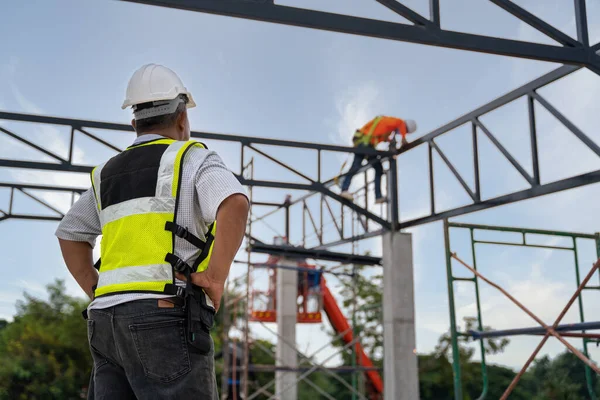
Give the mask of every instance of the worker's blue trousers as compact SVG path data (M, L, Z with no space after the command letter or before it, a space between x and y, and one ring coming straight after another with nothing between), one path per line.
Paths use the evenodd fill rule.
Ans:
M183 309L178 306L167 308L160 308L156 299L144 299L121 304L105 309L91 309L88 315L88 338L94 363L88 395L88 399L103 400L142 399L175 399L218 400L216 377L214 370L214 344L208 354L201 354L193 347L188 345L185 334L186 328L186 317Z
M373 160L376 157L372 156L367 156L363 154L354 154L354 159L349 171L345 177L341 189L343 191L347 191L350 186L352 179L361 167L362 163L365 158L369 161ZM375 171L375 195L377 199L382 198L381 185L381 179L383 175L383 168L381 162L377 160L373 161L372 165ZM370 146L363 144L359 144L356 148L370 148Z

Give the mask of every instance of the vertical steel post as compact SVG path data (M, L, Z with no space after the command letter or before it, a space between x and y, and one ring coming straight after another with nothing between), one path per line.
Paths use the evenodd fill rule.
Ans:
M289 200L286 200L286 203L284 204L285 210L285 225L286 243L290 244L290 205Z
M74 142L74 136L75 128L73 127L71 127L70 137L69 150L68 160L72 165L73 161L72 156L73 156Z
M444 236L446 259L447 281L448 289L451 335L452 357L454 384L454 396L455 400L463 400L461 372L460 365L460 355L458 343L458 334L456 325L456 321L454 297L454 291L453 289L454 279L452 271L452 265L450 244L448 220L444 218Z
M321 245L323 243L324 229L324 217L323 213L324 209L323 208L323 204L324 200L323 199L324 195L322 194L321 193L320 204L320 226L319 228Z
M243 366L244 364L243 373L243 399L248 399L249 351L249 318L251 275L251 254L248 250L247 255L247 268L245 302L243 309L245 310L244 315L244 343ZM250 179L254 180L254 158L252 158L249 164L250 172ZM252 237L252 220L250 212L248 227L248 238ZM249 194L250 202L252 205L253 197L253 188L249 187Z
M432 142L428 142L428 151L429 173L429 181L430 195L430 199L431 215L435 215L435 197L434 182L433 159L433 149L431 143Z
M321 182L321 166L322 158L321 151L319 148L317 155L317 169L318 167L317 176L317 180L320 184Z
M245 169L244 160L244 145L242 142L241 146L240 161L240 174L243 178L244 171Z
M586 4L586 0L574 0L575 12L575 16L577 31L577 38L585 47L589 47L589 39L587 19Z
M390 207L389 205L390 210L391 224L394 231L398 230L399 220L399 210L398 187L398 183L397 164L395 159L390 158L389 163L390 180L389 181Z
M365 171L363 175L364 175L364 180L365 200L364 204L365 204L364 208L368 210L368 204L369 194L368 196L369 190L369 184L368 180L367 171ZM366 218L365 227L365 231L368 231L369 218Z
M303 247L307 246L306 245L306 204L307 203L303 202L302 215L302 239ZM286 209L287 210L290 208Z
M584 364L587 387L591 400L596 400L595 389L594 389L592 372L589 366ZM574 259L575 263L575 268L577 288L581 283L579 263L578 262L578 253L576 237L574 235L572 238ZM585 322L583 303L582 293L577 297L579 310L580 322ZM583 337L583 354L589 358L588 345L588 339Z
M11 215L12 213L14 198L14 187L12 187L10 191L9 207L8 211L8 215Z
M475 187L475 191L476 201L481 201L480 173L479 168L478 142L477 132L477 128L476 124L472 121L472 131L473 153L474 173ZM431 153L431 147L430 150Z
M488 390L489 383L488 378L486 361L485 354L485 338L480 338L481 363L483 386L482 391L480 395L477 400L482 400L486 398ZM478 282L478 278L476 275L473 280L475 285L476 299L477 314L478 322L478 330L483 332L483 326L481 310L480 295ZM476 254L474 232L474 228L470 228L470 233L471 245L473 264L473 268L477 271Z
M600 258L600 233L595 233L596 250L597 254L597 258ZM598 273L599 279L599 284L600 282L600 269Z
M430 0L430 20L438 27L442 26L441 25L440 10L440 1L438 0Z
M341 202L340 204L341 214L341 233L342 231L341 239L344 239L345 235L345 231L344 227L345 225L344 221L345 219L344 210L344 206Z
M533 96L529 95L527 96L528 102L528 110L530 130L531 149L533 169L533 176L534 182L538 185L540 185L540 176L538 155L537 132L536 128L535 111L534 100Z
M360 354L356 351L358 344L358 342L352 346L351 354L353 371L352 374L352 386L353 390L352 395L352 400L357 400L356 392L357 394L357 355ZM352 317L352 324L351 328L352 334L352 338L355 339L357 338L356 320L356 301L353 302ZM356 300L358 295L357 290L357 271L356 264L353 264L352 268L353 274L352 278L353 288L353 296Z

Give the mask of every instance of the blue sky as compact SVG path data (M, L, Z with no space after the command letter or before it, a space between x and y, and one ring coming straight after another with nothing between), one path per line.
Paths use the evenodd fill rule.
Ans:
M127 123L132 114L121 109L126 83L134 70L146 62L162 63L177 71L193 94L198 107L189 113L193 130L347 145L354 129L379 113L415 119L420 127L411 140L554 68L554 64L409 44L118 2L61 0L53 2L26 0L3 7L4 20L0 32L0 106L2 110ZM82 294L64 267L54 235L55 222L5 221L0 226L4 278L0 285L0 317L9 318L14 312L14 302L24 290L41 296L44 285L57 277L66 278L70 294ZM559 252L482 247L480 268L508 288L549 323L575 289L571 258ZM587 232L599 231L595 210L599 187L595 185L461 217L461 221ZM446 284L441 222L413 229L417 318L417 349L428 352L448 326ZM475 0L442 2L442 26L447 29L553 44L550 40L492 4ZM546 182L600 168L598 159L582 148L577 139L538 106L537 111L542 181ZM539 91L588 135L598 141L600 117L600 77L584 70ZM401 214L404 219L418 216L429 208L425 146L399 157ZM521 100L481 118L522 164L530 166L526 104ZM479 136L483 197L492 197L525 187L521 178L483 136ZM277 3L402 22L400 18L372 0L282 1ZM485 323L498 328L536 325L489 288L482 288ZM514 2L575 36L572 0L521 1ZM440 138L438 144L472 184L469 127ZM54 151L66 152L66 130L53 127L38 127L1 121L2 125ZM437 206L442 209L466 203L467 195L437 159L435 171ZM2 170L0 180L54 183L87 186L87 176ZM491 360L513 366L521 364L537 343L536 339L516 339L506 353ZM308 151L271 152L314 177L316 160ZM81 163L96 164L112 154L78 138L75 155ZM40 155L0 136L0 158L40 159ZM326 338L318 326L298 328L302 348L318 349ZM234 171L239 172L239 146L209 141ZM299 180L257 158L255 178ZM467 289L457 289L459 315L473 315L473 294ZM323 174L335 175L345 156L326 155ZM114 143L125 147L133 138L131 134L97 132ZM283 200L285 191L255 190L257 200ZM588 320L599 314L597 296L585 296ZM591 43L600 42L600 21L589 19ZM583 243L582 265L588 269L594 257L592 246ZM363 242L359 250L381 253L379 239ZM415 0L403 2L426 15L428 2ZM68 199L54 194L46 199L66 211ZM274 234L263 225L254 224L256 234L268 239ZM600 2L588 0L588 15L599 15ZM39 206L25 200L17 203L24 211L35 212ZM300 222L295 214L292 238L300 238ZM282 221L280 213L267 221L281 231ZM551 343L545 349L551 354L562 351L561 344ZM7 204L6 192L0 191L0 204ZM244 271L235 265L232 273L237 276ZM464 246L464 240L459 238L456 247ZM257 327L257 335L267 335Z

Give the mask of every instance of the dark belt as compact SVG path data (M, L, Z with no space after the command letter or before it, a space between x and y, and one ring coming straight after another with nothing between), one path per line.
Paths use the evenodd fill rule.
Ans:
M170 297L158 299L155 300L163 300L171 303L175 305L183 308L185 304L185 300L181 297L175 296L171 297ZM83 318L87 320L88 318L88 312L86 307L81 313Z

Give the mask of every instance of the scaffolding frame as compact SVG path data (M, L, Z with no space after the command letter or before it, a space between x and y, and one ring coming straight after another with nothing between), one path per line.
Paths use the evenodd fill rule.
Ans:
M263 366L257 368L264 372L268 371L275 372L281 370L301 372L301 375L296 378L296 384L305 381L327 399L329 395L308 379L309 374L318 370L327 372L330 376L343 383L352 393L352 400L367 400L359 385L364 373L372 368L359 366L362 353L357 351L356 344L361 341L356 329L356 315L357 311L356 304L351 311L351 319L350 332L354 340L344 345L334 355L347 350L351 351L352 366L326 367L322 365L326 360L310 368L302 367L291 368L284 366ZM246 311L243 317L245 349L243 371L244 380L243 387L244 399L250 400L262 393L275 382L275 378L264 386L256 389L253 393L248 393L248 375L250 371L256 370L257 366L249 363L248 359L250 352L250 331L249 326L251 302L249 289L252 284L252 268L290 269L300 272L313 271L299 266L251 262L249 251L247 261L236 261L236 263L247 265L246 280L247 284ZM319 267L320 274L329 274L335 276L348 276L352 278L352 290L356 297L357 262L363 262L367 265L377 265L381 262L378 257L360 256L355 254L356 248L354 245L351 253L344 256L348 263L352 262L352 272L338 272L333 270L347 264L340 264L336 267L331 268ZM299 200L294 204L302 204L302 215L303 225L301 242L303 247L306 241L306 217L310 218L313 229L313 233L319 236L322 244L323 224L323 206L327 200L321 195L320 232L316 227L313 217L305 199ZM296 344L289 343L276 332L267 327L263 321L255 321L272 333L276 338L293 347L298 355L304 360L312 362L312 358L336 340L344 336L347 332L338 333L334 338L309 356L304 355L298 348ZM288 245L290 228L289 208L292 204L288 195L285 201L276 210L281 209L285 211L285 238ZM357 175L363 174L366 185L352 194L365 197L365 207L367 203L367 195L366 191L369 185L366 170L363 166ZM253 224L261 221L265 217L273 214L269 213L255 219L251 210L247 227L247 237L251 237ZM366 231L368 229L358 213L351 210L352 235L354 235L354 225L360 221ZM352 386L348 386L338 373L343 372L352 373ZM265 254L289 256L294 251L264 251ZM339 261L341 257L328 257L329 252L320 251L322 260ZM247 165L245 169L252 178L254 171L253 158ZM267 246L261 243L258 247L254 246L252 250L256 253L263 253L262 246ZM328 210L334 222L336 220L328 204ZM222 382L226 379L227 373L223 368ZM253 191L251 187L249 193L251 203ZM268 399L272 399L280 393L275 393ZM299 258L304 255L295 253ZM263 351L268 350L261 347Z
M381 368L360 366L361 353L356 351L356 344L362 340L356 329L356 307L352 307L351 325L349 331L354 339L338 350L334 355L347 350L351 351L352 364L333 367L327 367L322 365L332 357L318 363L312 358L329 346L334 341L344 336L348 331L337 333L333 338L311 354L307 356L298 349L297 344L292 344L287 341L261 321L253 321L274 335L277 340L281 340L288 345L293 347L295 351L304 362L309 362L313 367L300 366L293 368L287 366L249 364L250 344L252 336L249 326L249 312L250 304L246 302L241 323L245 328L238 328L243 334L245 352L243 365L240 372L244 376L243 389L244 397L238 397L250 400L263 393L274 383L275 379L263 386L249 393L248 380L248 372L253 371L267 372L286 371L293 371L302 373L295 381L296 385L303 380L318 391L323 389L308 379L311 372L322 371L344 385L352 394L352 399L368 400L359 386L361 378L364 373L371 370L381 371ZM252 285L251 268L256 265L276 269L280 268L303 271L303 267L296 267L288 265L260 264L238 261L238 263L247 264L246 282ZM356 273L356 266L352 267L352 273L330 271L321 269L322 273L336 276L343 275L354 278ZM352 373L352 386L342 379L341 373ZM231 302L226 301L222 309L223 313L229 315ZM226 382L229 374L224 365L222 373L222 382ZM224 349L229 347L229 337L223 343ZM263 351L267 351L271 355L275 355L262 346L258 347ZM222 397L228 392L223 385L222 390ZM352 285L355 294L357 285ZM233 301L233 308L237 302ZM288 386L287 390L292 389ZM327 398L325 394L321 394Z
M600 265L600 261L596 263L586 278L582 282L580 271L577 243L578 239L594 240L596 251L596 258L600 259L600 233L592 234L511 227L485 225L451 222L444 220L444 233L450 325L455 400L463 399L459 344L459 337L472 338L479 341L479 347L481 358L482 390L477 400L482 400L486 398L488 390L488 379L484 339L492 337L503 337L515 335L536 335L545 334L543 344L550 334L555 335L558 331L562 336L582 338L583 355L589 359L588 344L592 342L598 343L598 335L589 335L585 334L586 329L600 329L600 323L586 323L584 315L584 308L583 299L580 293L583 290L600 290L600 286L587 286L587 283ZM476 255L476 244L503 246L514 246L528 248L537 248L554 250L571 251L574 257L576 290L573 300L577 299L580 323L559 326L560 319L568 309L566 306L562 315L550 329L537 317L505 291L487 280L479 270ZM531 328L509 329L494 331L484 331L480 297L479 281L482 280L498 289L533 318L542 325L542 328ZM459 332L457 326L454 287L456 282L467 282L474 283L477 327L478 331ZM473 265L469 266L452 251L451 242L451 229L468 231ZM483 240L477 239L475 235L478 232L500 232L521 234L521 242ZM527 241L527 235L541 235L557 238L567 238L572 240L572 246L543 245ZM472 277L456 277L453 272L452 259L456 260L472 272ZM587 389L592 400L597 400L592 381L592 370L586 362L585 369ZM561 333L569 331L582 331L582 334L575 334ZM517 378L520 377L533 358L532 357ZM541 350L540 346L534 354ZM600 272L598 276L600 283Z

